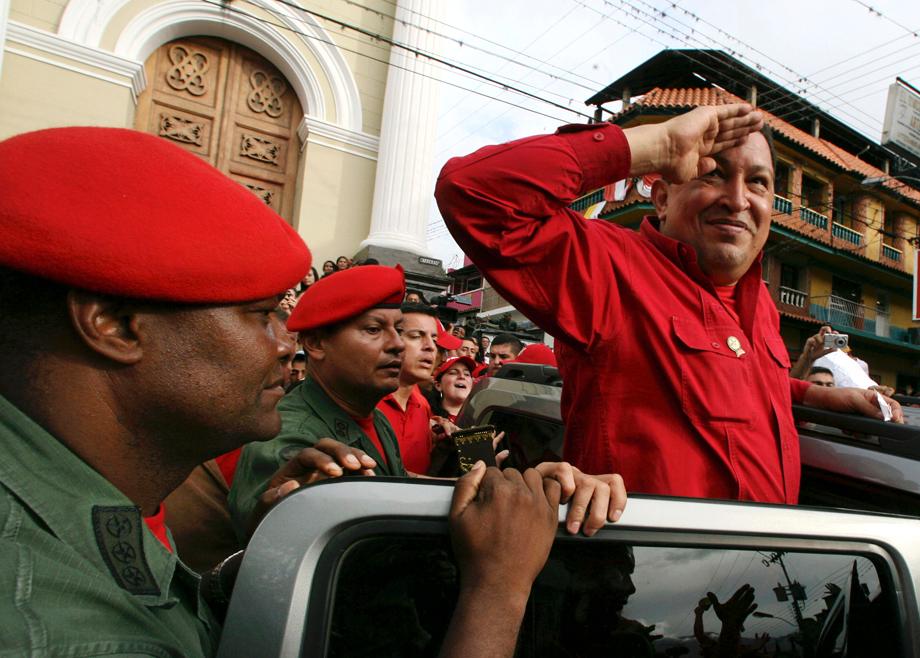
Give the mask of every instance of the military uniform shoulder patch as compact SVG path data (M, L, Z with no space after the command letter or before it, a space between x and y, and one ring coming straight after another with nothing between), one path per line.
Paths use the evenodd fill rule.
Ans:
M160 590L147 563L143 548L143 520L137 507L115 507L93 506L92 511L93 528L98 548L115 581L125 590L136 595L160 595Z

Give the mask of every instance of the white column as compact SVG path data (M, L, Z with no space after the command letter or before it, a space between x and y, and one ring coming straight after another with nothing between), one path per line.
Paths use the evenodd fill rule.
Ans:
M7 34L7 26L10 7L10 0L0 0L0 76L2 76L2 66Z
M433 163L438 106L439 82L432 78L439 77L430 60L395 46L391 48L385 94L370 232L362 247L380 246L428 256L426 231L434 183ZM393 38L395 42L432 54L438 55L440 38L418 27L426 27L439 32L444 26L431 20L440 18L444 0L399 0L395 16Z

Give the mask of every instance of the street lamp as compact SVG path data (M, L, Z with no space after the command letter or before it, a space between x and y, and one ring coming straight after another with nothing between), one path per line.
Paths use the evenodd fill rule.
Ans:
M754 611L752 614L754 617L763 618L775 619L786 623L795 628L797 628L796 624L782 617L777 616L772 614L760 611Z

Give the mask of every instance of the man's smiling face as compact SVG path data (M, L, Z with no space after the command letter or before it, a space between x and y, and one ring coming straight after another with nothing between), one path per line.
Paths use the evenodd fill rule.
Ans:
M692 247L696 253L700 269L717 285L735 284L747 271L767 240L772 210L774 174L771 151L765 137L760 133L753 133L742 144L714 156L717 165L714 171L680 185L656 181L652 195L661 224L661 233Z

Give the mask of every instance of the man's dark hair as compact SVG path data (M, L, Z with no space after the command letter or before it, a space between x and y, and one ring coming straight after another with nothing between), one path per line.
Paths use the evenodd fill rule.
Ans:
M297 352L292 359L292 364L295 363L302 362L306 363L307 359L305 353L301 352Z
M403 314L416 313L422 314L437 318L437 309L422 304L410 303L404 303L399 307Z
M827 374L833 376L833 372L829 369L825 367L817 366L813 366L809 371L807 376L815 374Z
M516 355L520 353L524 346L523 342L511 334L503 333L494 337L491 342L490 347L494 347L496 345L510 345L514 354Z

